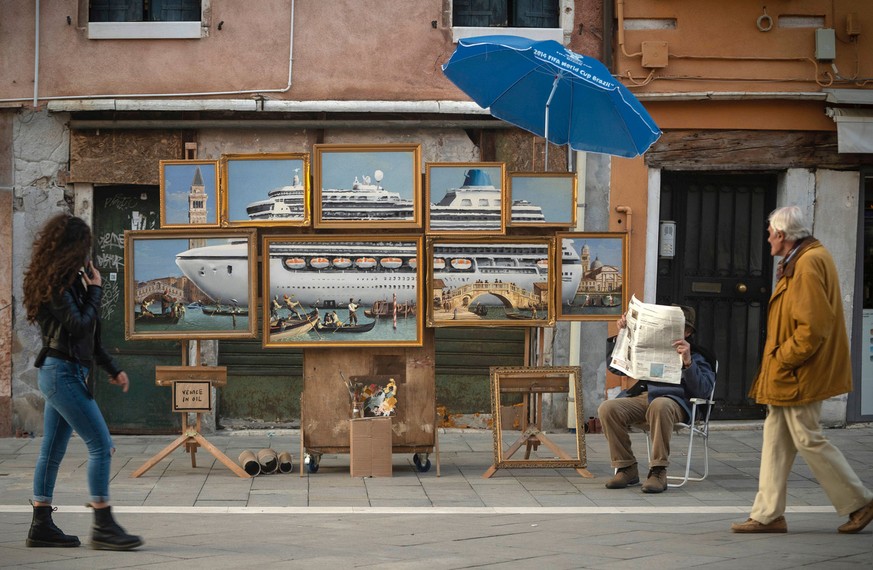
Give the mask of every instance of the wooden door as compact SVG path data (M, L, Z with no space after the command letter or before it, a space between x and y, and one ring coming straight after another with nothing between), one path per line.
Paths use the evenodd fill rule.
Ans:
M179 365L181 361L181 344L173 341L125 341L124 336L124 267L123 232L127 229L157 229L159 221L159 196L157 187L129 186L124 187L115 186L94 189L93 233L94 237L94 261L102 275L104 292L101 310L102 343L130 377L131 387L127 394L107 383L105 371L96 370L95 396L112 433L177 433L181 424L180 415L172 413L171 392L168 388L155 386L155 365Z
M763 417L763 409L746 396L757 372L765 338L766 314L772 281L772 265L766 231L767 217L775 206L776 176L769 174L722 174L682 172L663 172L662 177L660 219L676 221L675 257L658 261L657 302L661 304L675 303L693 306L697 312L696 342L713 350L720 364L715 398L718 402L713 417L717 419L749 419Z

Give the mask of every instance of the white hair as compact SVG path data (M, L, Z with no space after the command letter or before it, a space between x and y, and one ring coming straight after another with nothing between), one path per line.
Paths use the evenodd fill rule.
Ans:
M768 219L770 225L774 230L782 232L788 241L797 241L811 235L812 231L806 222L802 211L796 204L775 209L770 215Z

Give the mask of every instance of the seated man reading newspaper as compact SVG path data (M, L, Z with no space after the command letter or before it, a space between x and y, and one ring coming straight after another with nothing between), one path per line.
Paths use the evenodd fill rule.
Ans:
M618 470L605 487L618 490L640 482L637 461L631 449L629 426L647 422L652 439L651 456L647 478L642 486L643 493L661 493L667 489L666 469L668 465L669 446L674 424L687 421L691 410L690 398L709 398L715 381L715 357L691 341L695 328L695 311L692 307L665 306L642 303L633 298L626 313L618 321L619 332L609 368L614 373L638 379L635 384L615 398L604 402L599 406L598 413L609 447L612 466Z

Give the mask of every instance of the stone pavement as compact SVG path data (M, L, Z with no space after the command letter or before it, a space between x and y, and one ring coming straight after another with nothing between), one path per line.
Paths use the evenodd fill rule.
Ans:
M659 495L643 495L638 486L622 490L605 490L604 484L611 474L603 435L586 435L588 467L595 478L586 480L571 469L501 469L489 480L480 476L494 462L491 431L450 430L439 433L440 477L436 474L435 453L430 471L418 472L410 455L394 454L392 478L350 478L348 454L323 455L317 473L264 475L249 479L238 478L202 448L196 453L197 467L192 469L190 457L180 448L136 480L129 475L174 440L173 436L117 436L111 490L118 521L130 531L145 536L145 546L135 552L97 552L87 547L91 513L82 506L87 499L85 446L78 438L71 442L55 494L55 520L66 532L80 535L84 547L69 549L25 548L24 543L30 519L31 478L40 439L0 438L0 567L39 568L301 568L307 566L405 568L691 568L870 568L873 563L873 525L858 535L839 535L835 528L845 520L836 514L801 458L797 460L789 482L788 535L740 535L729 532L729 524L746 518L756 491L761 439L760 425L723 423L714 426L710 438L710 475L704 482L692 482ZM299 431L277 429L271 439L265 431L222 431L205 437L235 461L241 451L266 447L291 451L299 462ZM873 488L873 425L826 431L868 487ZM687 438L674 438L671 474L684 459ZM564 449L572 449L572 434L551 435ZM633 435L638 454L646 454L642 433Z

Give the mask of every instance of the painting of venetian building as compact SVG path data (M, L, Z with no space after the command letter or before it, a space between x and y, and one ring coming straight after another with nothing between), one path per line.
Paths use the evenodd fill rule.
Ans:
M577 254L581 268L581 277L572 297L572 301L566 301L561 304L560 315L570 320L582 320L586 319L607 320L617 317L623 312L626 302L627 277L626 273L627 257L626 233L567 233L558 235L567 243L571 243ZM568 274L568 268L563 265L559 268L561 275Z

